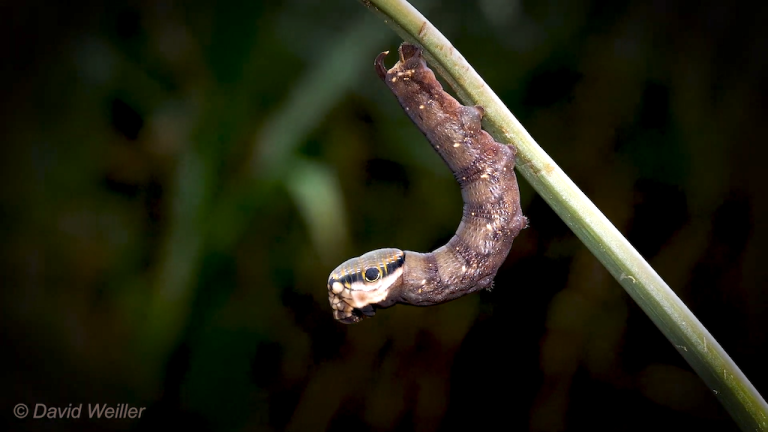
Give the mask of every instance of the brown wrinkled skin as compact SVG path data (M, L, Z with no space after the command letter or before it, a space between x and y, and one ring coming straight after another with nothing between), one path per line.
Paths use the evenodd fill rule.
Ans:
M376 306L385 307L395 303L402 303L423 306L439 304L491 286L497 271L506 258L514 239L527 224L527 219L522 215L517 181L514 170L516 148L498 143L480 127L484 111L480 106L464 107L444 90L424 61L421 48L405 43L399 48L400 60L388 72L383 65L384 52L378 56L375 63L377 73L392 91L406 112L451 170L460 185L464 202L463 217L455 235L445 246L426 254L406 251L402 278L390 288L387 298Z

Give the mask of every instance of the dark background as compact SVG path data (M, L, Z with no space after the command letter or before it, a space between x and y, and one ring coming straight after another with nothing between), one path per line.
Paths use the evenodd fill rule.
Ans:
M571 430L737 430L717 400L638 307L522 178L523 209L532 224L517 240L491 291L432 308L393 307L356 326L334 323L325 286L329 272L344 259L384 246L427 252L444 243L454 233L461 214L460 189L373 71L374 57L400 44L393 32L357 2L279 2L121 2L101 3L7 2L0 6L2 179L0 217L2 244L0 427L6 430ZM768 113L767 8L714 2L416 1L416 5L452 41L550 155L622 231L702 321L762 393L767 393L768 213L764 161ZM147 408L141 420L17 420L11 413L16 403L60 407L82 403L124 403Z

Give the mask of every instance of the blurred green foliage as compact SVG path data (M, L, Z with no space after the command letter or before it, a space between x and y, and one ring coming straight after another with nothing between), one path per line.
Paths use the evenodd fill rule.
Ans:
M399 44L391 30L355 2L288 2L122 2L98 4L7 4L0 7L3 24L2 173L2 341L9 365L3 371L2 419L12 429L109 429L320 430L350 428L385 430L491 429L570 430L735 430L717 401L609 275L526 184L521 185L525 211L532 223L517 241L492 291L429 309L394 307L354 327L333 322L325 286L329 271L344 259L382 246L428 251L450 239L460 218L461 200L455 181L373 72L374 56ZM768 237L768 201L765 192L763 149L768 81L766 11L718 3L618 2L532 2L483 0L476 2L413 2L449 37L533 135L676 290L762 392L768 391L764 245ZM62 407L70 403L125 403L149 407L141 421L51 421L11 418L11 408L18 402Z

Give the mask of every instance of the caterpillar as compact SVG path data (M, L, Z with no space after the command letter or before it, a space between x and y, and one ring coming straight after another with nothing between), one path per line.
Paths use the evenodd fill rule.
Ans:
M329 276L327 287L335 319L346 324L359 322L365 316L373 316L377 308L386 308L398 303L420 306L437 305L492 286L495 275L508 254L514 239L527 224L527 218L522 214L517 180L514 171L516 147L496 142L480 125L485 112L481 106L464 106L445 91L425 62L421 48L404 42L399 48L399 61L388 71L382 63L388 51L378 55L374 64L377 74L388 86L406 112L450 169L460 186L464 203L462 219L456 233L447 244L430 253L421 253L391 248L375 250L342 263Z

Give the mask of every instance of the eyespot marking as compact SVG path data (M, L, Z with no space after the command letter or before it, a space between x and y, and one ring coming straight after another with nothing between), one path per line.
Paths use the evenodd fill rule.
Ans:
M374 267L373 267L366 269L363 275L366 282L374 282L378 280L381 276L381 273L379 269Z

